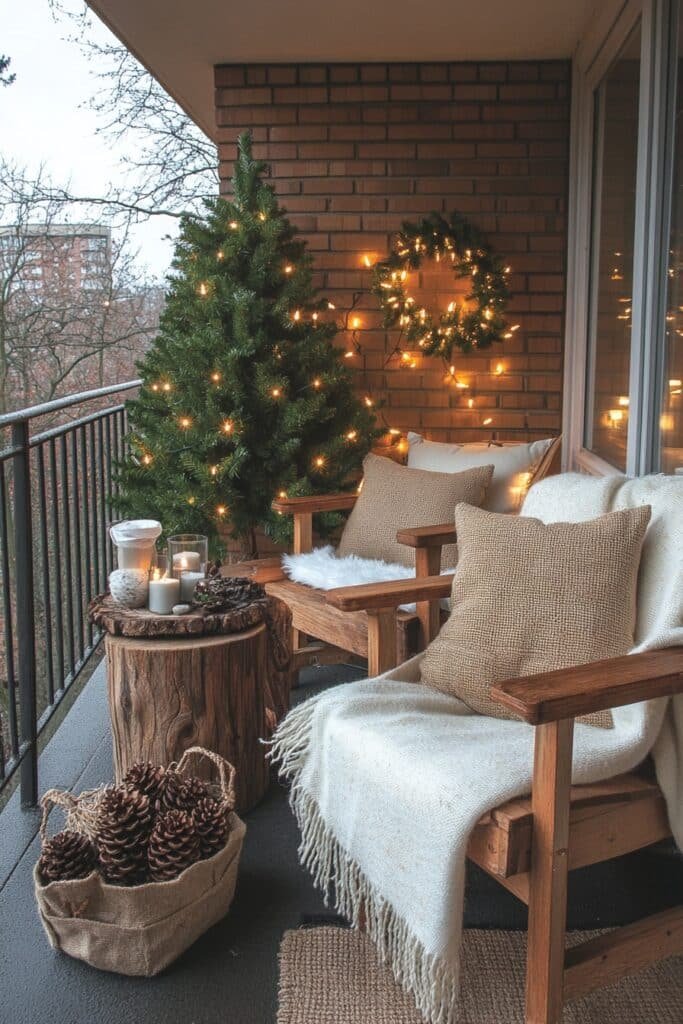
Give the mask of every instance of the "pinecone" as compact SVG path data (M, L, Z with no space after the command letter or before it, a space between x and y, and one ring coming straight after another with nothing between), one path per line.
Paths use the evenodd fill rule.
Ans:
M229 832L228 813L223 804L212 798L208 797L200 801L194 809L193 816L195 826L199 839L201 859L209 858L225 846Z
M158 813L173 810L192 812L199 801L209 796L208 788L201 780L193 776L187 777L181 775L172 764L165 772L163 783L155 806Z
M106 793L101 802L96 825L96 839L102 873L108 882L130 885L138 884L145 879L147 862L147 847L153 822L153 817L149 799L145 794L123 786L117 786Z
M97 852L91 841L85 836L73 831L62 831L46 841L43 845L38 867L41 877L46 884L53 881L61 881L85 878L97 866Z
M125 776L122 784L128 788L134 789L148 796L150 803L154 805L163 784L165 768L148 762L136 762L129 770Z
M199 838L191 815L186 812L178 810L171 810L159 816L150 837L148 852L149 875L153 881L166 881L174 878L199 859L200 851Z
M192 599L193 607L200 610L205 614L211 614L246 607L255 603L260 604L265 607L266 601L266 592L262 585L256 583L247 577L223 577L219 575L215 575L207 579L201 580L196 585Z

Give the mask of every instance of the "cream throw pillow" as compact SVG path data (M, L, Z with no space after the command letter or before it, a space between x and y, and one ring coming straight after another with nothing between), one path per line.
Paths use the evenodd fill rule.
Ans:
M438 636L428 647L421 665L423 683L460 699L476 713L498 718L516 717L491 699L488 694L493 683L625 654L633 647L636 610L636 588L641 549L651 510L649 506L613 512L588 522L543 524L539 519L498 514L460 504L455 513L459 558L452 589L451 614ZM608 728L613 727L611 712L599 712L580 720Z
M415 549L397 543L396 532L403 528L437 525L452 521L455 507L460 501L480 506L491 479L492 466L488 465L460 473L436 473L406 468L385 457L368 454L363 462L364 474L362 490L344 529L337 552L340 557L351 555L410 566L415 566ZM456 545L448 545L443 548L442 564L445 569L457 563Z
M410 432L407 436L409 444L407 465L412 468L441 472L458 472L484 464L492 464L494 469L492 482L482 507L497 512L516 512L520 507L527 490L530 480L544 455L553 442L553 438L526 443L507 445L484 442L460 444L428 441L420 434Z

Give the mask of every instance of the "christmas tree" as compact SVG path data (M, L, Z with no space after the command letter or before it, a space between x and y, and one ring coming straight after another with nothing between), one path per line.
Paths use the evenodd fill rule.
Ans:
M158 518L166 532L205 532L216 543L226 530L241 540L244 552L254 556L258 526L277 539L285 539L289 518L274 515L269 507L274 497L307 495L349 489L377 432L371 410L354 395L350 373L333 341L337 331L331 304L320 298L312 284L312 260L264 179L267 165L252 158L250 135L246 133L239 138L231 202L221 198L207 202L205 216L183 218L158 337L138 367L143 381L138 398L128 403L131 456L119 469L120 507L122 514ZM318 523L323 532L334 520Z

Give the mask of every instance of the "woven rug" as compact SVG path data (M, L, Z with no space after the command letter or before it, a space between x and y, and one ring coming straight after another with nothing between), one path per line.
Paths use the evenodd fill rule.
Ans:
M389 970L378 962L373 946L365 935L345 928L321 927L286 932L280 947L280 979L277 1024L424 1024L411 999L395 982ZM520 932L465 930L462 957L462 1024L522 1024L524 1017L524 978L526 935ZM561 1024L680 1024L683 1019L683 958L672 958L566 1006ZM581 933L573 933L570 941L581 941Z

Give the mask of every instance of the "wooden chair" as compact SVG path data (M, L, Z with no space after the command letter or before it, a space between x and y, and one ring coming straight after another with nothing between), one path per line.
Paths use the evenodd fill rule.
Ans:
M648 699L683 692L683 646L611 659L499 684L491 692L492 697L536 728L532 793L527 798L508 801L482 818L473 831L467 856L529 906L525 1024L559 1024L563 1004L670 955L683 953L683 905L667 910L565 950L567 871L607 860L671 837L664 798L656 782L635 771L595 785L570 785L574 719L579 716ZM338 612L356 615L363 610L379 622L377 630L388 646L382 662L390 661L395 647L391 642L397 605L414 600L435 603L449 594L453 576L434 576L421 579L337 589L327 593L327 600Z
M439 605L418 599L416 613L398 611L392 618L392 625L371 610L361 609L353 613L342 614L327 598L330 593L293 582L285 577L278 559L271 559L257 570L257 576L265 585L268 593L284 601L291 609L293 620L293 647L295 668L314 663L336 663L347 658L349 652L367 660L369 675L376 675L401 662L425 646L436 635L441 623ZM329 511L351 511L357 499L357 494L344 493L309 497L279 499L273 503L273 509L280 514L293 516L294 524L293 552L297 554L311 551L313 547L313 515ZM453 523L400 531L399 540L415 549L416 579L437 575L441 568L441 548L456 540ZM559 455L561 436L551 444L528 482L527 487L546 476ZM504 446L517 442L494 442ZM385 633L391 628L391 638Z

